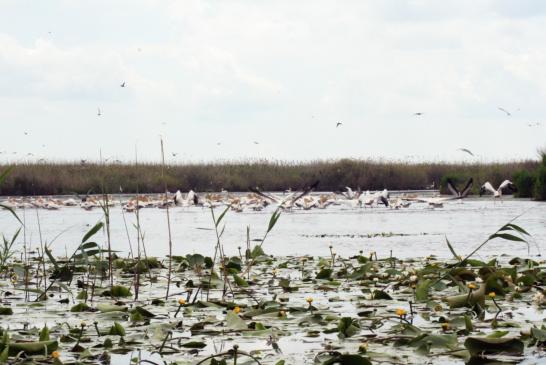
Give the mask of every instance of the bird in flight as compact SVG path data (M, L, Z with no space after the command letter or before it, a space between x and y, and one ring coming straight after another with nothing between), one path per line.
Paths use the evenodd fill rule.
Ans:
M421 116L425 113L423 112L415 112L414 115L417 116Z
M218 147L220 144L221 146L221 142L217 142Z
M179 154L178 153L174 153L173 151L172 156L175 157Z
M101 116L102 114L100 108L98 108L97 111L97 116Z
M336 128L337 128L342 125L344 124L341 122L337 122L336 124Z
M126 86L126 82L125 81L119 86L123 88Z
M541 123L539 122L532 122L534 123L529 123L528 126L531 127L537 127L541 125Z
M252 142L257 145L258 144L260 143L256 141Z
M470 154L468 155L474 156L474 154L469 150L465 148L460 148L457 150Z
M24 135L28 135L28 132L24 132Z
M508 111L505 109L501 107L498 107L499 110L504 112L504 114L505 112L507 116L511 116L512 114Z

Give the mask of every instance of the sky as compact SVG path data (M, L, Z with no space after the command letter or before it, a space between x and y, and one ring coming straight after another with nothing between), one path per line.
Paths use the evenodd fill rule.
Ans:
M0 123L1 129L0 162L95 160L160 161L160 135L164 138L167 163L269 159L285 161L349 158L419 161L502 161L537 157L537 149L546 146L546 1L538 0L465 0L299 1L139 0L95 1L53 0L0 0ZM467 147L475 156L458 150Z

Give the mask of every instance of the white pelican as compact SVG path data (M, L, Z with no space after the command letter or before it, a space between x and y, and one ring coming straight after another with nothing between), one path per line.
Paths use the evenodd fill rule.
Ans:
M468 195L472 187L473 183L473 179L471 177L461 192L456 187L452 180L448 178L447 181L447 186L450 191L454 197L462 199Z
M286 196L282 198L278 197L273 194L266 194L262 192L257 188L249 188L250 191L263 197L270 200L275 203L282 209L292 209L296 201L305 196L319 185L319 181L316 181L315 183L308 187L304 189L302 193L295 195L295 193L291 193Z
M515 185L509 180L504 180L500 185L497 190L494 189L490 182L487 182L483 184L480 190L480 196L481 196L487 191L491 192L492 193L494 198L501 198L504 189L505 190L509 190L514 192L518 191Z
M466 184L462 191L458 190L450 179L448 179L447 184L448 188L453 195L449 197L433 197L429 198L425 197L405 198L405 200L421 202L427 203L431 208L442 208L444 203L451 200L463 199L468 195L471 189L473 183L473 179L471 177Z

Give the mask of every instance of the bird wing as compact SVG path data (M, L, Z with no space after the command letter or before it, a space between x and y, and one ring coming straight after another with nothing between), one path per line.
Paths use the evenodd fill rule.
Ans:
M511 113L509 112L505 109L501 107L498 107L498 109L504 112L509 116L511 116Z
M465 186L462 191L460 195L462 199L463 198L466 197L469 193L472 187L473 183L473 178L470 178Z
M454 196L459 197L461 194L456 187L452 180L448 178L447 181L447 186L450 191Z
M276 203L280 203L281 201L277 198L275 197L264 193L257 188L249 187L249 190L254 193L265 198L270 200Z
M318 179L316 182L304 189L304 191L300 194L291 199L292 204L293 203L302 197L306 195L317 187L319 183Z
M474 156L474 154L469 150L465 148L460 148L459 150L469 154L472 156Z
M490 182L487 182L482 185L482 190L486 190L494 194L495 194L496 190L493 187Z
M501 191L507 188L511 187L512 183L510 180L504 180L499 187L498 190Z

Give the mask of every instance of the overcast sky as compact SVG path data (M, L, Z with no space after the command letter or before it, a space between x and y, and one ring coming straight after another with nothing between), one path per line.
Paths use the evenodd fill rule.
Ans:
M140 160L160 160L159 136L164 134L169 162L258 158L289 160L305 160L347 157L423 160L503 160L536 157L536 150L546 144L546 0L452 1L342 1L191 1L143 0L73 1L0 0L0 118L2 139L0 161L22 161L43 158L61 160L98 159L100 150L106 159L133 160L136 146ZM476 154L474 158L456 149L464 147ZM510 111L511 117L497 107Z

